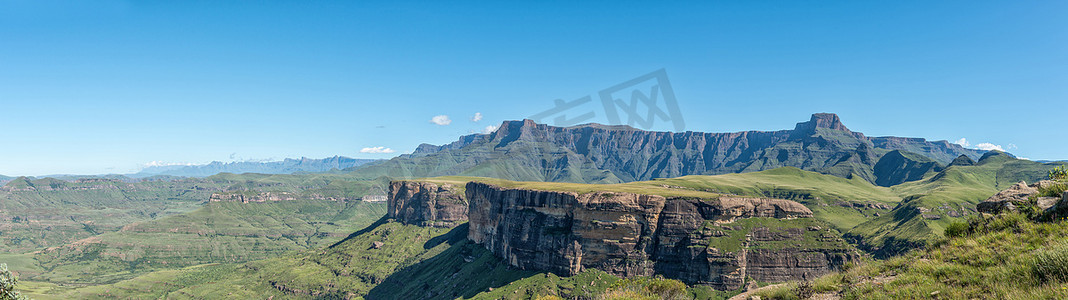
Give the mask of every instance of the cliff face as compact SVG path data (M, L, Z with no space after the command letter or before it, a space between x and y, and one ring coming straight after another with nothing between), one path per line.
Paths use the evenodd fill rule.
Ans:
M264 192L248 194L237 192L223 192L221 193L213 193L209 198L209 202L239 202L243 203L258 202L288 201L297 200L297 194L286 192Z
M776 199L724 198L713 200L690 199L612 192L577 193L503 188L485 183L471 182L466 185L466 196L470 202L468 238L521 269L545 270L566 276L591 268L626 277L657 274L695 284L707 284L721 290L738 289L747 276L760 281L781 281L813 277L829 271L857 258L857 254L828 229L813 225L812 212L797 202Z
M453 227L467 221L468 217L468 202L463 198L461 189L451 184L439 184L426 182L408 181L394 181L389 184L387 216L407 224L438 227Z
M943 141L930 142L921 138L869 137L849 130L835 114L813 114L809 121L798 123L793 130L736 132L730 133L682 132L659 132L639 130L628 126L610 126L595 124L561 127L538 124L531 120L505 121L494 133L468 135L451 144L441 146L421 145L414 153L360 169L365 173L412 177L428 177L448 175L468 175L526 181L613 183L677 177L687 175L707 175L767 170L787 166L843 177L858 175L874 183L873 167L882 150L904 150L927 156L944 165L961 155L978 158L981 152Z

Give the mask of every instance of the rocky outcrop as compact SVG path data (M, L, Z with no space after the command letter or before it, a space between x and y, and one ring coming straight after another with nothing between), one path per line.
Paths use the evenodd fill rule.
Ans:
M706 284L723 291L740 288L747 277L766 282L810 278L830 271L859 256L847 247L829 245L845 245L836 235L818 226L797 227L798 221L811 220L812 212L801 204L789 200L731 197L712 199L680 198L617 192L599 192L583 193L506 188L472 181L466 185L466 196L470 203L468 237L517 268L549 271L565 276L576 274L586 269L597 269L619 276L645 276L657 274L695 284ZM754 217L775 218L765 223L743 221Z
M1037 185L1033 187L1026 184L1027 183L1022 181L1009 188L1004 190L977 204L977 211L984 213L996 214L1004 211L1015 212L1018 206L1028 202L1028 198L1038 193Z
M236 192L224 192L222 193L213 193L209 198L209 202L227 202L256 203L279 201L291 201L297 199L297 194L286 192L262 192L258 193Z
M468 204L462 195L462 189L450 184L443 184L415 181L392 181L388 193L388 207L387 216L403 223L423 226L444 227L453 227L467 221Z
M1041 211L1048 212L1055 206L1059 206L1059 198L1055 197L1034 197L1034 203L1031 203L1032 197L1038 194L1040 189L1046 188L1057 183L1049 180L1043 180L1029 185L1022 181L1007 189L1001 191L987 199L977 204L977 211L984 213L997 214L1003 212L1016 212L1021 205L1028 205L1033 204Z

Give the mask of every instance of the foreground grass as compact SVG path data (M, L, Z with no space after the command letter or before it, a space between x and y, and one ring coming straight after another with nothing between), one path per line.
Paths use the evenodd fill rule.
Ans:
M931 298L956 299L1068 299L1068 239L1068 222L1034 223L1018 213L973 221L970 232L962 236L939 240L927 248L887 260L867 263L846 271L825 276L809 284L796 284L783 288L763 292L759 294L767 299L798 299L807 293L831 293L839 295L844 299L908 299Z

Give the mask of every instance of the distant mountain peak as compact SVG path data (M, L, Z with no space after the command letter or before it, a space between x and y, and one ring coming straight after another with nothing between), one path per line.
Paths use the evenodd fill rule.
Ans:
M977 163L969 157L965 155L960 155L950 163L950 166L969 166L974 165Z
M816 113L811 116L810 121L798 123L795 128L795 131L806 132L814 132L818 128L822 128L842 131L851 132L841 121L837 115L833 113Z
M992 161L1015 159L1015 156L1009 153L997 150L992 150L987 152L978 160L976 164L980 165L985 164Z

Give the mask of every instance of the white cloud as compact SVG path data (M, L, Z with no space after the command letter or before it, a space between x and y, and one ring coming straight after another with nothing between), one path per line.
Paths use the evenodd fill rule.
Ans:
M144 167L153 167L174 166L190 166L195 165L197 164L191 163L178 163L159 161L153 161L148 163L144 164Z
M1013 144L1009 143L1011 144L1008 144L1007 149L1016 149L1018 148L1017 145Z
M430 121L430 122L438 125L443 126L451 124L452 120L446 115L437 115L439 116L434 116Z
M969 147L970 145L970 143L965 139L967 138L962 138L954 142L954 144L957 144L963 147Z
M477 122L483 119L483 115L479 112L476 112L474 116L471 119L472 121Z
M482 133L487 134L491 133L497 130L498 128L498 126L490 125L491 126L487 126L483 129Z
M991 143L980 143L974 146L980 150L984 150L988 151L992 150L996 150L1004 152L1004 148L1000 145L996 145Z
M396 151L390 148L379 146L376 147L369 147L363 148L359 151L362 153L371 153L375 154L384 153L393 153Z

